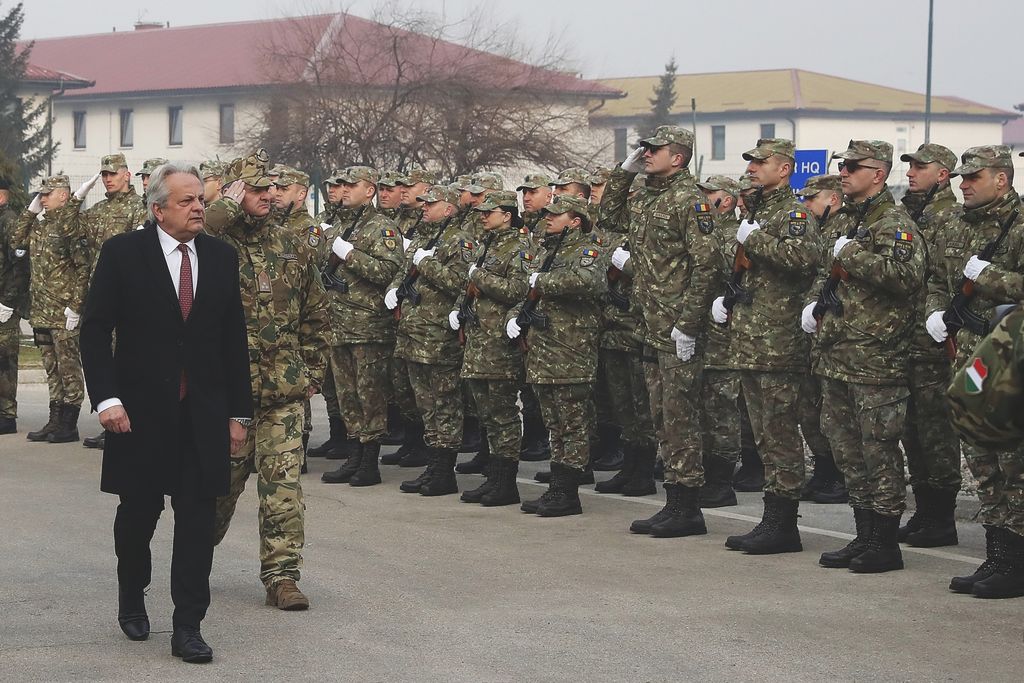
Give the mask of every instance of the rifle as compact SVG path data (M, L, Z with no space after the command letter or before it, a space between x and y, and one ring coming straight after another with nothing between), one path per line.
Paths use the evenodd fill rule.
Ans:
M620 290L619 285L624 276L621 270L612 264L607 271L607 280L609 284L607 291L610 303L622 311L628 311L630 307L630 301L627 295ZM631 250L628 240L623 243L621 248L627 251Z
M731 278L727 283L727 290L723 299L723 304L727 311L731 312L736 303L752 303L752 296L742 286L743 274L752 267L752 263L745 253L744 245L739 243L735 256ZM746 221L752 222L763 200L764 186L759 186L752 197Z
M468 323L478 324L479 319L473 310L472 305L479 296L480 291L472 282L468 282L466 288L464 297L458 313L458 320L460 321L459 334L459 339L460 345L465 345L466 338L465 333L465 328ZM475 263L475 268L481 268L483 265L495 234L492 230L485 236L483 251Z
M969 309L969 305L976 295L975 282L964 276L961 280L959 290L944 313L943 318L948 334L944 343L949 360L955 360L957 351L956 336L960 329L966 328L979 336L987 335L993 327L991 323ZM1011 227L1021 213L1019 208L1014 210L1003 224L997 237L988 243L978 256L980 260L990 261L1007 235Z
M348 293L348 282L336 276L336 271L343 261L332 250L329 255L328 261L321 274L323 280L327 289L334 290L343 294ZM349 241L350 237L367 206L365 203L357 212L352 222L341 236L343 240Z
M407 298L411 300L414 304L419 304L421 297L415 286L419 276L419 271L417 265L410 265L405 277L397 290L398 305L395 307L393 315L396 321L401 319L401 305L403 300ZM437 231L431 238L423 248L429 251L435 247L441 236L452 220L451 216L441 223Z
M525 338L528 330L532 325L536 325L539 329L546 329L548 322L547 316L535 312L542 295L539 289L535 287L531 287L516 319L521 330L520 335L510 342L514 344L518 344L521 350L525 352L529 349ZM567 225L560 232L553 247L546 256L538 273L545 273L549 271L569 229Z

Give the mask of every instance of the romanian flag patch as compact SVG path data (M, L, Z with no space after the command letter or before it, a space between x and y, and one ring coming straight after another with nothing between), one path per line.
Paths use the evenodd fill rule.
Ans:
M382 233L385 238L393 238L397 235L396 234L395 230L391 229L384 229L383 228Z
M323 232L319 225L311 225L309 228L309 233L318 237L322 236Z
M694 210L698 213L709 213L711 209L710 205L703 202L699 202L694 205Z
M903 231L897 231L895 234L895 239L899 241L912 242L913 240L913 234Z
M584 248L581 254L585 257L595 258L598 256L598 252L596 250L588 248Z
M474 248L474 244L472 241L464 240L463 240L461 244L462 248L467 250L471 250Z
M808 215L805 211L795 210L790 213L790 218L796 220L806 220Z
M532 261L534 257L531 253L524 251L520 251L519 254L521 259L525 261Z

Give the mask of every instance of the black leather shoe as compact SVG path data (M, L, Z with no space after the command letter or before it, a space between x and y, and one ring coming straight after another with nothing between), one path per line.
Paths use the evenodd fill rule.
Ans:
M171 643L171 654L175 657L180 657L185 663L206 663L211 661L213 654L212 650L202 637L200 629L191 627L174 627Z
M106 431L104 431L96 436L91 437L87 437L82 441L83 447L102 450L104 448Z
M150 632L150 625L145 607L144 594L141 590L137 594L119 590L118 599L118 622L121 629L130 640L137 641L147 640Z

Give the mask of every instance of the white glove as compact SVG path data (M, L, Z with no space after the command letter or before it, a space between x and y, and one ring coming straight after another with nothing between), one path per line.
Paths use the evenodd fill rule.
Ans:
M611 260L614 267L621 271L623 270L626 263L631 257L630 251L626 250L621 247L617 247L612 254Z
M332 245L332 252L344 261L347 260L348 255L353 251L354 245L339 236L334 241Z
M402 237L403 249L403 253L408 251L409 247L410 247L412 242L410 239Z
M467 279L472 277L474 271L478 269L477 268L476 264L471 264L467 274Z
M938 343L944 342L948 337L948 332L947 327L944 321L944 311L938 310L930 314L926 320L925 327L930 336Z
M511 339L515 339L519 337L521 333L521 329L515 318L513 318L506 323L506 332L507 336Z
M833 257L838 258L840 253L846 245L855 241L845 236L840 236L836 241L833 250Z
M423 259L433 257L435 249L426 250L419 247L414 254L413 259L413 263L415 266L419 266Z
M719 324L725 324L728 319L728 311L724 305L724 296L719 296L713 301L711 309L711 316L714 321Z
M23 258L27 253L26 249L22 249L18 248L20 249L15 249L14 253L16 258Z
M449 313L448 320L449 325L453 331L457 331L461 326L459 319L459 310L453 310Z
M398 298L397 294L398 290L397 288L392 288L387 291L385 295L384 300L386 307L390 310L394 310L398 305Z
M747 239L752 232L760 229L760 225L755 221L743 220L737 229L736 238L740 244L744 244Z
M330 230L333 229L333 225L325 222L322 222L320 225L321 230L325 232L325 233Z
M41 195L37 194L27 208L30 213L37 215L42 212Z
M801 327L805 333L814 334L817 330L817 321L812 314L815 307L816 303L811 303L804 307L801 314Z
M965 266L963 272L964 276L971 281L976 281L984 269L991 265L991 262L980 259L977 255L972 255Z
M0 303L0 323L5 323L9 321L14 313L14 309Z
M639 146L631 152L621 164L622 171L623 170L630 173L641 173L644 169L643 156L646 148L643 146Z
M538 278L541 273L536 272L529 275L529 286L532 288L536 287L536 285Z
M84 200L93 187L100 178L102 174L98 173L86 181L75 191L74 196L79 200Z
M674 327L671 335L676 345L676 355L682 361L687 361L691 359L695 353L696 339L680 331Z
M76 328L80 320L80 315L75 313L69 308L65 306L64 313L66 320L66 330L71 331Z

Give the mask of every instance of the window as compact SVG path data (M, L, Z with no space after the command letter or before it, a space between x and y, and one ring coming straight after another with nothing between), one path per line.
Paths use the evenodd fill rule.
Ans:
M763 139L768 138L775 138L775 123L761 123L760 126L760 135L759 137Z
M627 128L616 128L614 131L614 158L617 160L624 160L627 155Z
M74 145L74 149L86 149L86 112L82 111L73 111Z
M222 144L232 144L235 140L234 126L235 108L234 104L221 104L219 108L219 142Z
M170 106L168 109L168 121L169 131L168 144L171 146L179 146L183 144L183 135L182 126L183 110L182 106Z
M712 160L725 160L725 125L711 126L712 136Z
M129 148L133 146L133 109L120 109L120 147L125 148Z

